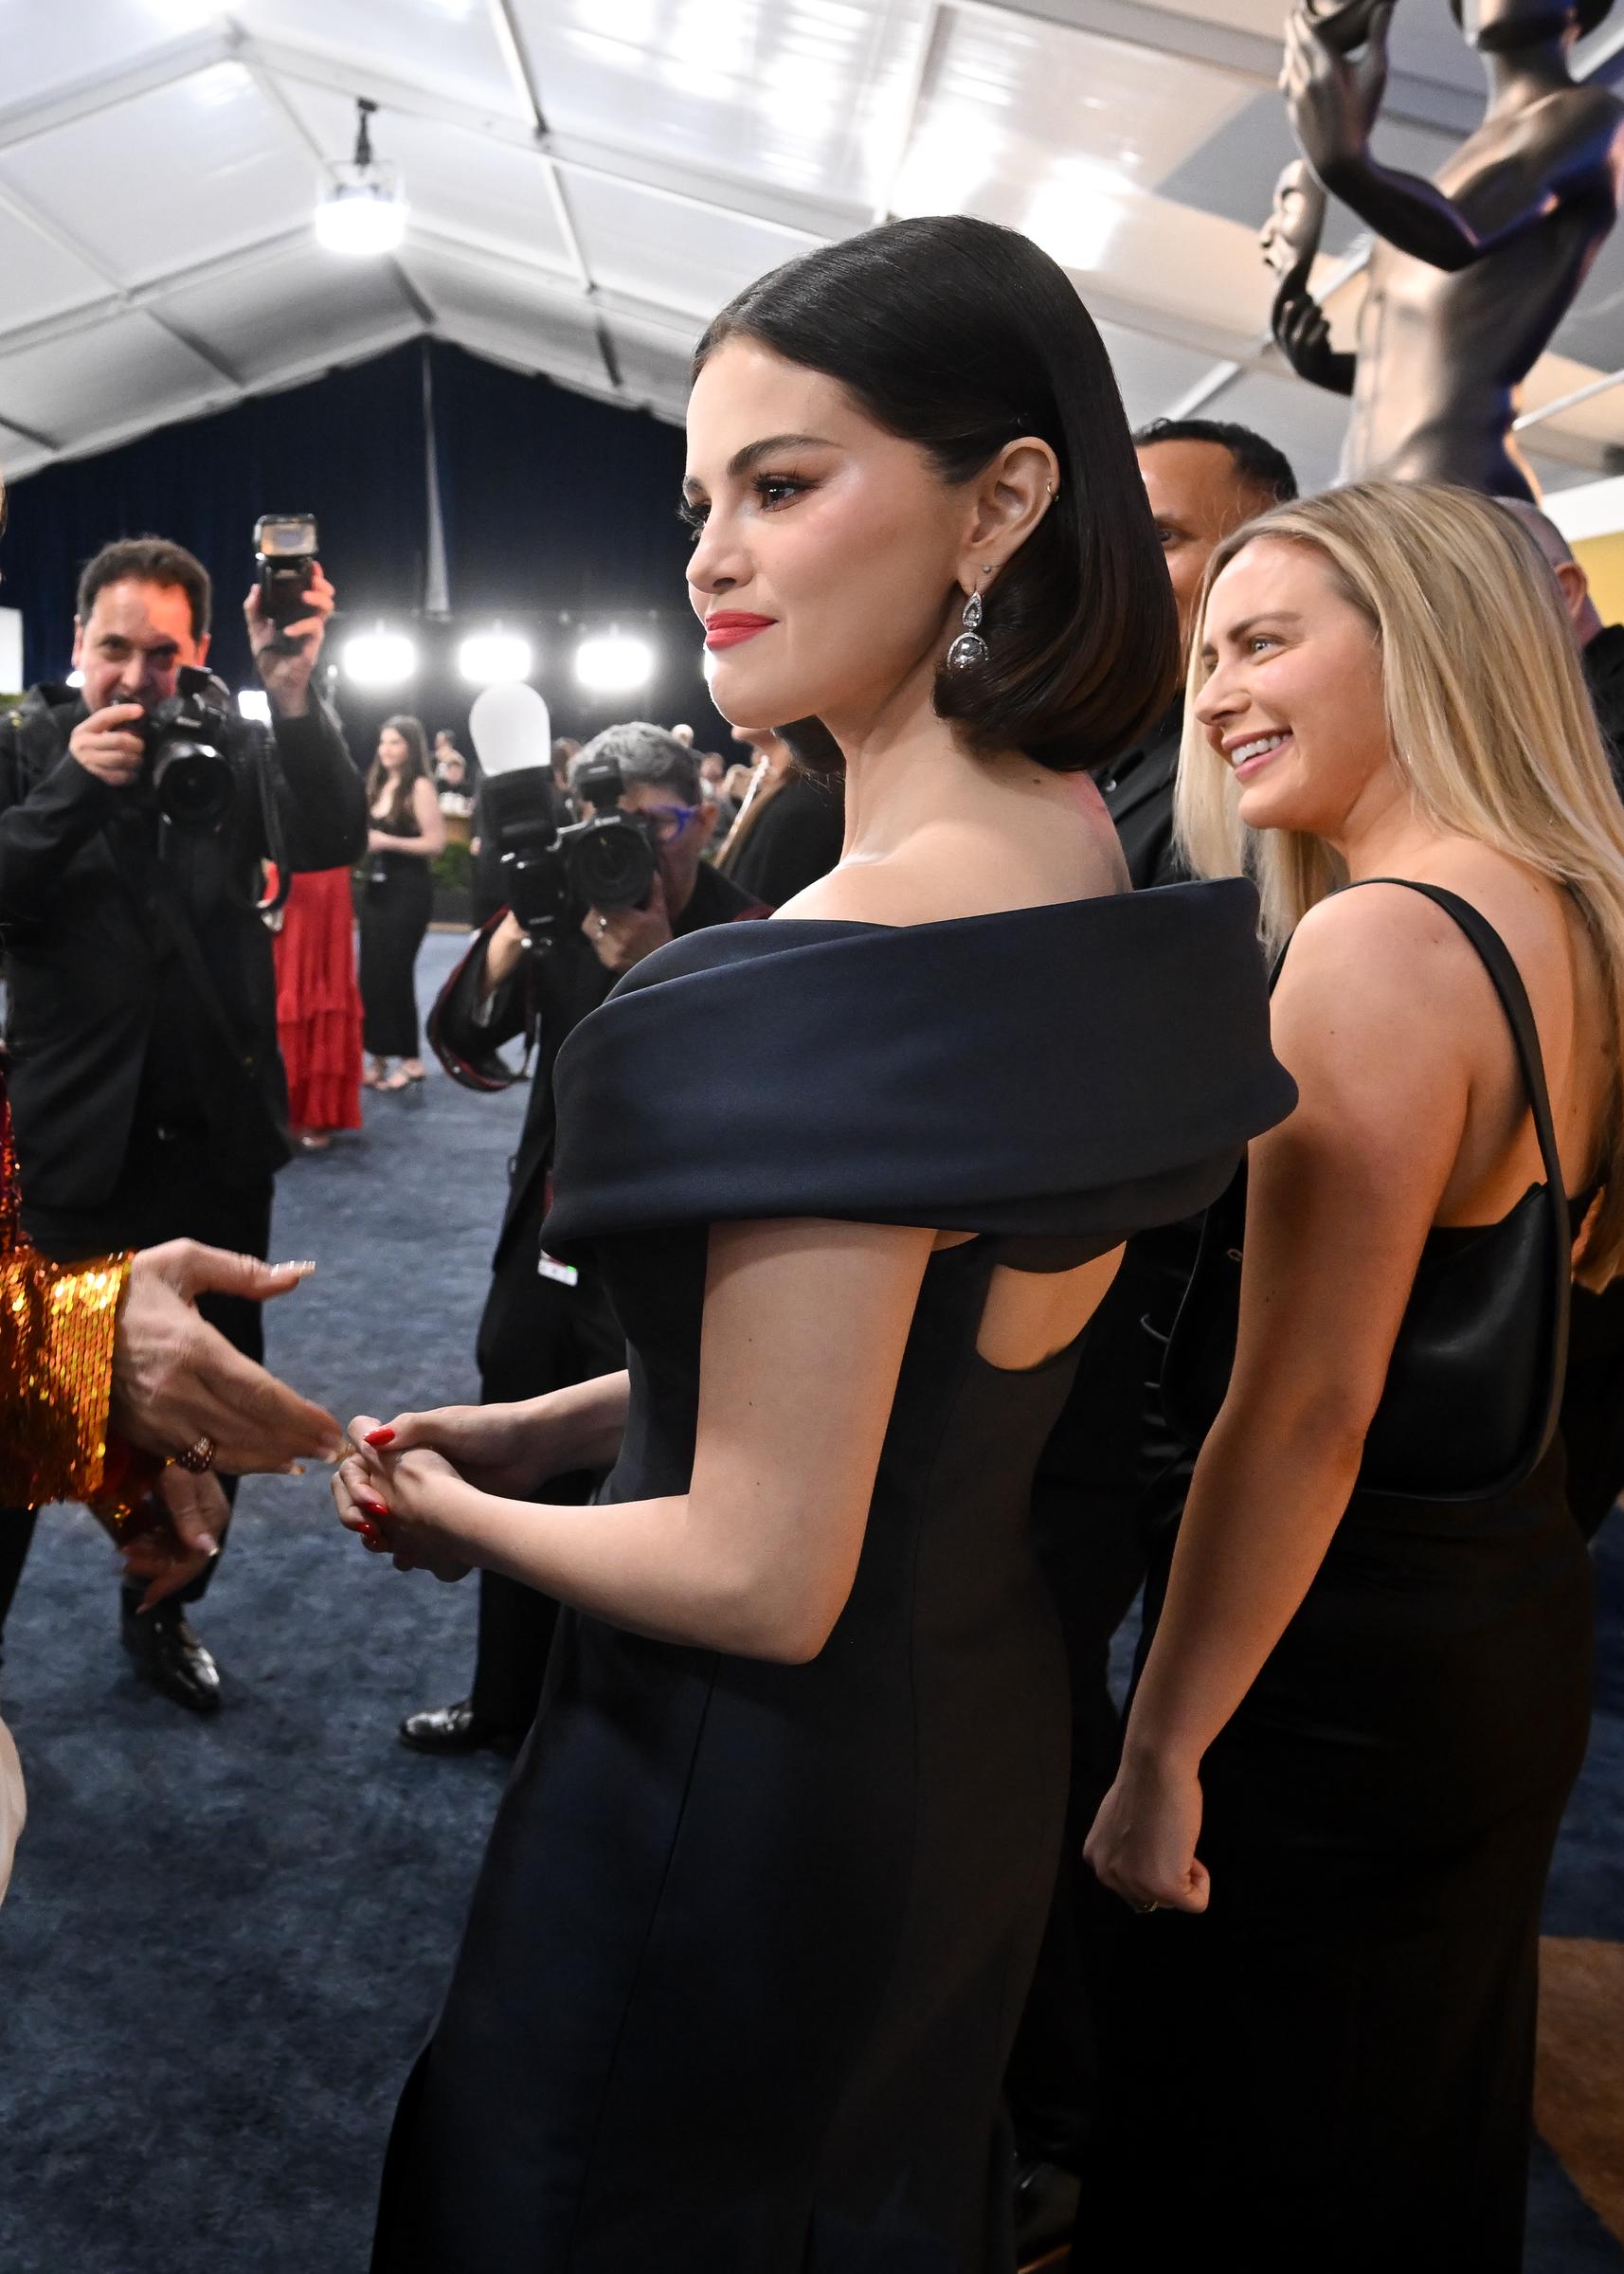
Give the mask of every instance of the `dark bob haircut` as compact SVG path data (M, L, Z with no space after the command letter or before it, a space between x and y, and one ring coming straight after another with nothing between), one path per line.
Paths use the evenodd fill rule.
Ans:
M924 448L947 484L970 481L1005 444L1028 433L1050 443L1061 471L1055 503L985 594L986 663L936 676L934 708L983 753L1015 747L1056 770L1083 770L1130 747L1165 713L1178 673L1178 632L1171 590L1110 364L1092 322L1061 267L1020 234L968 216L904 219L815 250L775 270L741 293L710 325L695 353L695 375L727 340L742 337L838 381L879 426ZM817 764L802 734L790 729L797 753Z

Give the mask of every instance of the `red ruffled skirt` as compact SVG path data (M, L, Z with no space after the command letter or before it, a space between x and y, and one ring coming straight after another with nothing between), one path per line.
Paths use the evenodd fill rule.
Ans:
M316 1132L361 1128L362 1004L356 977L351 876L348 867L295 875L275 944L278 1027L288 1084L290 1127Z

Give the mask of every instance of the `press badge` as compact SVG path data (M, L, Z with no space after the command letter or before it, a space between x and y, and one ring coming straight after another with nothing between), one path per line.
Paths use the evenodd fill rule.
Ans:
M577 1286L579 1281L579 1269L559 1260L543 1249L538 1254L538 1274L544 1278L570 1288Z

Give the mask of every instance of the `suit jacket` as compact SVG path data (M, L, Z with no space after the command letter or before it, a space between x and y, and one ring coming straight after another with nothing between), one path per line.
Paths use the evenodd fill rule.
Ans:
M511 1263L533 1274L556 1137L552 1074L559 1049L575 1026L606 1000L617 982L581 934L568 931L543 956L528 955L490 997L483 1016L479 1015L486 939L506 909L488 920L485 931L445 984L431 1014L430 1034L437 1051L461 1063L452 1070L473 1075L478 1086L503 1086L479 1076L499 1045L528 1031L535 1042L529 1100L518 1147L511 1162L508 1200L491 1268L498 1273ZM767 916L768 909L710 865L700 866L691 898L672 927L677 938L717 923Z
M236 788L227 815L216 827L186 831L161 822L141 787L113 788L81 767L68 750L69 736L86 714L82 699L65 688L39 687L0 722L0 929L9 991L10 1091L20 1166L31 1206L55 1212L97 1208L117 1185L136 1117L193 1122L209 1129L226 1181L256 1186L284 1159L285 1084L277 1040L272 942L255 908L260 859L279 856L297 871L348 866L364 849L367 822L363 785L333 714L315 701L305 716L265 729L242 720L227 748ZM160 899L185 915L231 1030L231 1043L203 1002L157 911Z
M1188 880L1187 873L1173 848L1173 799L1182 729L1183 704L1182 696L1149 740L1101 770L1096 779L1120 839L1134 890Z

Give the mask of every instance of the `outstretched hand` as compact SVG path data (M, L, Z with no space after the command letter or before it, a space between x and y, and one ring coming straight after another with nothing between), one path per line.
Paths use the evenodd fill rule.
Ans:
M282 1471L301 1458L336 1459L342 1434L336 1419L237 1351L194 1308L197 1295L210 1291L262 1302L293 1290L315 1267L304 1264L273 1264L179 1239L136 1254L117 1324L113 1367L113 1420L120 1435L141 1450L173 1457L206 1435L213 1441L216 1465L228 1472Z
M137 1532L122 1550L125 1578L133 1580L146 1579L150 1582L137 1608L143 1614L197 1578L218 1553L231 1511L220 1483L211 1472L196 1473L172 1466L162 1472L153 1489L168 1518L167 1526Z

